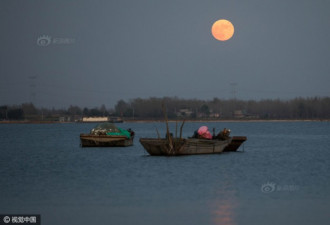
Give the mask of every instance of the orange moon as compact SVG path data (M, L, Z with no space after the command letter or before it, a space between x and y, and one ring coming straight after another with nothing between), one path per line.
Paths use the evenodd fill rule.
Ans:
M221 41L226 41L230 39L233 36L234 32L234 28L233 24L229 21L224 19L221 19L217 21L212 25L211 32L214 38Z

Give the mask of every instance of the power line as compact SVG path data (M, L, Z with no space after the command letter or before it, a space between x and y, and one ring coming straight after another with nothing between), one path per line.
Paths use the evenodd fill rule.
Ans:
M236 87L237 89L237 83L230 83L231 89L230 93L231 92L232 99L234 99L235 101L237 93Z

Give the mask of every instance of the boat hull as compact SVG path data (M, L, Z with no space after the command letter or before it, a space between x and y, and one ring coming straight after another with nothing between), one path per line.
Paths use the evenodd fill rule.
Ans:
M226 147L231 143L231 139L225 140L217 140L195 139L194 138L188 139L173 139L170 144L167 139L145 138L140 138L140 142L149 154L155 156L166 155L164 156L181 155L186 155L209 154L217 154L223 152Z
M133 145L133 137L130 138L130 139L125 136L120 136L100 135L96 135L84 134L80 134L80 139L82 148L83 147L125 147Z
M237 151L238 149L242 144L244 142L248 139L247 138L246 136L233 136L231 141L229 145L224 149L224 152L230 152Z

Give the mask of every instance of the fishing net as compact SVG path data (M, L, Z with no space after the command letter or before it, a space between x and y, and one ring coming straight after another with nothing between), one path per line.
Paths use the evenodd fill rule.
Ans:
M110 135L121 136L125 136L129 138L131 137L131 135L129 131L116 127L114 124L110 123L103 123L99 124L95 127L92 129L90 133L94 135Z

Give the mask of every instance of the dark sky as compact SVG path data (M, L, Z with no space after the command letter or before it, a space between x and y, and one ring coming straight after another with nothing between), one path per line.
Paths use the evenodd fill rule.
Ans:
M0 105L9 104L19 104L32 101L38 106L53 107L65 107L72 105L92 107L104 104L110 108L120 99L128 100L139 97L144 98L151 97L176 96L180 98L212 99L216 97L226 99L234 97L245 100L276 99L290 99L298 97L330 96L330 0L324 0L175 0L148 0L64 1L0 0ZM235 27L235 33L232 39L225 42L218 41L211 36L211 26L217 19L229 19Z

